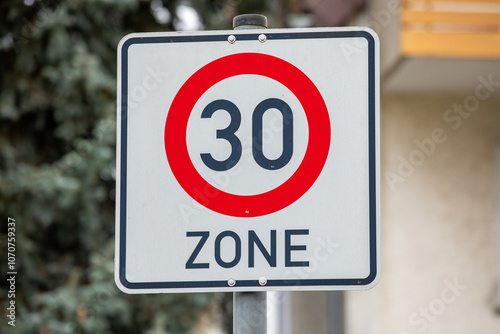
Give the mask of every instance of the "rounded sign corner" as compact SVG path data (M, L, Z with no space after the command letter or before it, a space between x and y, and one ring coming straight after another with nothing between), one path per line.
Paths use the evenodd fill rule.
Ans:
M380 40L378 35L376 31L371 28L367 27L359 27L359 30L363 37L369 42L373 42L378 45Z
M136 33L130 33L121 38L118 44L118 47L117 47L119 54L124 50L126 50L140 37L140 34Z
M132 288L132 283L127 280L124 273L121 272L121 270L115 270L115 283L119 290L124 293L129 294L134 294L138 292Z
M380 267L376 267L374 274L373 271L364 281L365 284L359 288L361 289L359 290L369 290L375 287L379 282L381 278L380 269Z

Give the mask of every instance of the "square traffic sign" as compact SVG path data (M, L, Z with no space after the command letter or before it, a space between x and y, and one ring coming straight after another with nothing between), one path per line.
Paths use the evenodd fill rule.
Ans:
M379 272L379 61L378 37L370 30L361 28L316 28L130 34L121 40L118 52L117 214L116 223L116 283L122 290L131 293L218 291L311 290L368 288L377 283Z

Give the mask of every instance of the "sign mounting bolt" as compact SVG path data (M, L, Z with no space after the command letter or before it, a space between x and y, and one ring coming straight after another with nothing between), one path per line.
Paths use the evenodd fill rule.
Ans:
M261 277L260 279L259 277L259 283L261 286L265 286L267 283L267 279L265 277Z
M230 278L227 283L229 287L230 286L231 287L235 286L236 282L236 280L232 278Z
M266 35L265 34L261 34L258 36L258 40L262 43L264 43L267 39Z
M236 39L237 38L233 35L229 35L231 36L228 36L228 42L231 44L235 43Z

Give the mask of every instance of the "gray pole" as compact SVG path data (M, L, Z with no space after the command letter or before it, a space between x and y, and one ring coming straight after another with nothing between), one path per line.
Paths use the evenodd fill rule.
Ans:
M260 292L237 292L233 293L233 334L265 334L267 331L267 293L264 291Z
M265 334L267 331L267 294L265 290L261 292L237 292L233 293L233 334ZM244 14L233 17L233 27L235 30L250 29L263 29L267 28L267 17L257 14Z
M344 317L344 304L344 291L329 291L328 294L328 302L327 307L329 318L329 334L345 334Z

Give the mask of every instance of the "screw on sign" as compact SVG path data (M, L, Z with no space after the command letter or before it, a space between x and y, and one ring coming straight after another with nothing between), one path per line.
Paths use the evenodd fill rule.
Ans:
M330 121L327 108L320 93L312 81L299 69L286 61L269 55L254 53L241 53L220 58L206 65L193 74L183 85L172 102L165 124L165 148L170 168L183 189L195 199L199 200L200 189L217 196L207 203L199 201L208 208L219 213L237 217L252 217L264 215L283 209L301 197L313 184L321 172L327 158L330 142ZM250 196L234 195L216 188L204 180L199 174L190 159L185 138L190 112L201 95L216 83L227 78L245 74L261 75L276 80L288 88L299 100L304 108L309 128L309 140L305 156L300 166L288 180L278 187L265 193ZM254 139L252 153L258 165L265 169L278 169L286 165L293 153L293 112L285 101L272 97L261 102L253 112L252 121L252 132ZM202 153L201 157L207 167L217 171L228 170L238 163L242 151L240 139L235 135L242 119L238 107L228 100L216 100L207 105L203 111L202 116L208 118L217 110L225 110L231 117L231 122L227 128L217 131L217 138L225 139L231 146L231 155L223 161L216 160L208 153ZM265 157L262 147L262 119L265 112L273 107L281 111L283 119L283 154L277 159L272 160Z

